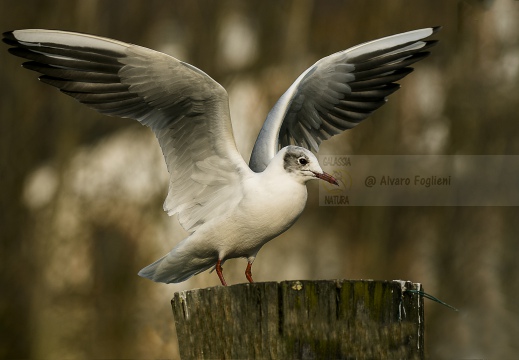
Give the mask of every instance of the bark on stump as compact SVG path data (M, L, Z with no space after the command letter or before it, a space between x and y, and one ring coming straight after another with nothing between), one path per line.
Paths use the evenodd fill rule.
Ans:
M192 290L175 293L172 304L181 356L182 359L251 359L255 358L290 359L354 359L375 358L422 359L424 355L424 318L423 297L405 290L422 290L421 285L403 281L341 280L326 280L322 281L293 281L256 283Z

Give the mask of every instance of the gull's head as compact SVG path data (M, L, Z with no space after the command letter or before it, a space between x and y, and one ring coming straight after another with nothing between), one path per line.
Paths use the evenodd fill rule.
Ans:
M321 179L332 184L338 185L337 180L330 175L324 172L320 166L316 157L312 152L302 147L289 145L281 149L278 155L282 157L282 162L285 172L297 178L301 183L305 183L310 180L315 179Z

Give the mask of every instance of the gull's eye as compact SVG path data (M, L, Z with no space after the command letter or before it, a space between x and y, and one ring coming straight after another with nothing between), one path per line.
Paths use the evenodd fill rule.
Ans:
M300 165L304 165L308 164L308 160L306 158L302 157L298 159L298 161Z

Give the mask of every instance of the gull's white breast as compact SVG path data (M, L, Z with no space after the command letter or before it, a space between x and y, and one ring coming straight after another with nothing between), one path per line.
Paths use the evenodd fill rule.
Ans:
M287 174L280 174L276 176L263 172L247 178L243 183L245 196L236 208L232 209L199 228L190 238L190 242L199 244L198 249L209 248L213 251L218 253L221 258L245 257L254 256L265 243L287 230L297 219L304 209L307 198L307 192L306 185L299 183Z

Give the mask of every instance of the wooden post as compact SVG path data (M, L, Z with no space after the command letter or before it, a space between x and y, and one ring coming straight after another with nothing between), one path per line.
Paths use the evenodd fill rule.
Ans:
M387 359L424 359L424 318L423 297L405 290L422 290L421 285L402 281L373 281L325 280L321 281L293 281L240 284L227 287L221 286L175 293L172 304L181 356L182 359L250 359L255 358L270 359L364 359L368 358Z

